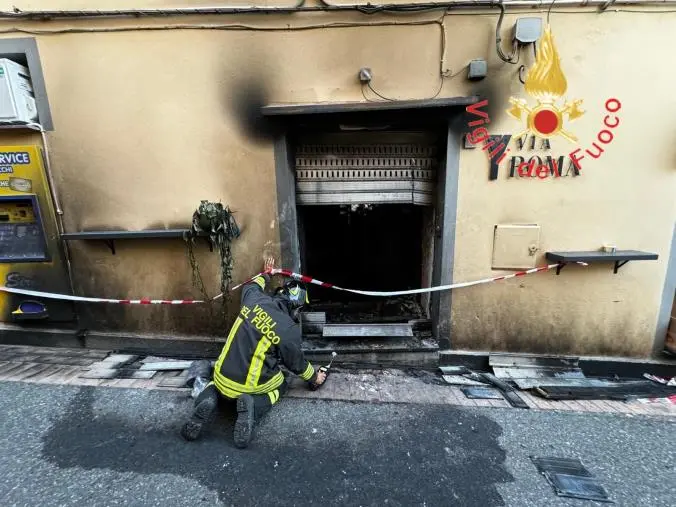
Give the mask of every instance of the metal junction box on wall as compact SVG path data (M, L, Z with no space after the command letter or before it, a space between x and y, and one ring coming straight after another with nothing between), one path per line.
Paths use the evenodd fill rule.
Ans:
M507 224L503 225L496 225L494 231L494 241L493 250L492 269L527 269L535 267L538 252L540 247L539 243L540 239L540 226L535 224Z

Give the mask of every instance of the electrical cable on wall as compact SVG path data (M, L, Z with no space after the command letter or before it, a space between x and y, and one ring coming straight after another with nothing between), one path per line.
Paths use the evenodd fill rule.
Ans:
M520 82L525 85L525 81L523 75L523 74L526 69L525 65L521 65L518 70L518 77Z
M362 85L362 94L367 101L371 101L372 100L368 98L364 92L364 88L366 87L367 88L377 96L386 101L394 101L398 99L389 98L381 94L375 90L372 86L370 82L369 82Z
M405 26L425 26L433 24L438 24L438 20L421 20L419 21L348 22L321 23L305 25L260 26L237 23L227 24L202 24L198 23L186 24L144 25L108 27L64 28L36 29L26 28L17 26L0 29L0 34L23 34L39 36L53 35L111 33L146 31L197 30L232 31L289 32L313 30L370 27ZM616 8L609 12L615 13L644 14L660 14L676 13L676 9L664 9ZM588 15L591 11L576 9L549 11L561 15ZM493 17L494 13L486 12L453 12L452 16L468 16L477 17L488 16ZM525 10L515 7L514 14L531 14L534 10ZM545 8L540 8L535 12L546 12ZM443 17L450 16L451 12L444 12ZM662 4L671 4L671 2L662 2ZM591 1L586 5L592 5Z
M325 0L320 0L320 5L308 6L301 0L294 5L286 6L247 6L141 9L51 10L23 10L15 7L13 11L0 11L0 19L33 20L44 22L62 19L84 19L122 17L140 18L145 17L192 16L246 14L293 14L303 12L334 12L351 11L369 15L377 13L414 13L465 8L469 9L492 8L496 5L495 0L461 0L442 2L387 4L333 4ZM559 0L559 4L564 4L568 7L583 7L598 6L600 12L604 12L611 6L634 6L638 5L655 6L673 5L675 0ZM539 0L510 0L510 8L543 8L546 2Z
M50 186L50 190L54 204L56 213L59 216L63 216L63 213L54 185L51 168L51 161L49 149L46 134L46 132L41 124L37 123L27 123L25 126L30 129L40 132L43 141L45 164L47 172L47 178Z
M520 82L525 85L525 80L523 76L524 71L526 70L526 66L522 64L519 68L518 73L518 77ZM534 55L534 59L537 60L538 53L537 52L537 45L538 44L534 43L532 44Z
M362 83L361 90L362 95L366 101L371 102L379 102L371 99L367 96L365 92L365 88L368 88L371 92L384 101L396 101L401 99L390 98L385 96L374 89L370 82L368 83ZM436 92L433 96L417 100L430 100L438 97L441 92L443 88L444 81L444 77L441 77L440 79L438 88Z
M439 74L440 78L438 87L436 91L431 97L427 97L419 100L431 100L437 98L443 89L446 79L452 79L458 75L470 65L468 63L458 71L451 74L449 70L445 68L446 56L446 31L444 23L444 19L448 13L444 12L440 18L432 22L438 25L440 29L440 47ZM368 82L362 82L361 92L364 99L369 102L376 102L369 98L365 92L366 87L376 96L385 101L401 100L390 98L381 93L374 88L369 80Z
M500 10L500 14L496 26L496 33L495 37L496 43L496 49L499 57L504 61L511 64L518 64L520 57L519 44L515 39L513 42L512 51L508 56L503 52L502 45L502 38L500 32L501 32L502 24L505 14L505 8L503 0L501 0L497 5Z

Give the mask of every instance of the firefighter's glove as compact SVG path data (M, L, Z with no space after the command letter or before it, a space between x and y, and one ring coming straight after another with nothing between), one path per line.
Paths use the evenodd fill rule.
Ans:
M317 372L316 377L313 381L309 382L309 386L312 391L315 391L321 387L326 381L328 374L328 370L324 367L320 367Z

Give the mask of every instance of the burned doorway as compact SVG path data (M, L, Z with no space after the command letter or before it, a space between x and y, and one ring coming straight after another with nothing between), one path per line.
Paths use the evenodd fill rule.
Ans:
M421 270L422 286L444 286L452 283L454 258L459 165L462 134L466 124L464 116L465 107L480 101L478 96L401 101L324 103L314 104L269 104L261 109L263 116L275 129L274 148L281 263L285 268L300 272L306 264L305 246L309 233L300 229L304 226L299 216L305 206L316 210L320 207L372 203L371 199L350 199L347 203L331 202L326 196L332 194L359 193L360 188L350 188L355 183L316 179L303 177L300 173L312 166L302 166L300 155L315 156L311 151L301 152L301 147L313 147L331 155L330 146L357 146L363 149L380 145L427 145L431 150L430 163L434 172L428 180L419 181L415 177L395 193L408 195L407 199L388 204L411 204L423 207L424 226ZM451 291L435 291L419 299L423 312L430 315L432 333L440 349L451 349ZM378 192L392 189L392 181L380 181ZM407 167L422 169L426 167L415 161ZM333 153L332 159L337 160L341 153ZM316 136L317 132L330 135ZM305 273L320 278L315 273ZM314 285L312 293L317 294ZM322 338L328 335L322 331Z
M432 280L436 186L442 137L426 132L391 131L369 132L360 131L304 135L299 135L292 146L295 169L295 187L301 269L310 276L343 287L374 291L392 291L416 289L430 285ZM374 324L407 323L413 320L428 319L430 315L429 295L411 295L388 297L366 296L313 286L311 293L312 311L324 313L326 323Z

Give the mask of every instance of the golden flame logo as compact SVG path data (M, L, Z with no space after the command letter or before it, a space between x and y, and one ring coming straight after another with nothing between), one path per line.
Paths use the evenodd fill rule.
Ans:
M511 108L506 112L518 120L526 119L527 128L514 137L520 138L528 133L543 138L549 138L560 135L572 142L578 141L576 137L564 129L564 117L570 122L580 117L585 113L580 108L583 100L576 100L569 104L565 99L563 105L560 109L555 103L564 96L567 90L567 81L560 64L560 58L554 42L551 27L547 25L540 43L535 63L529 70L525 79L525 87L526 93L537 100L537 105L531 109L525 100L521 99L510 98Z

